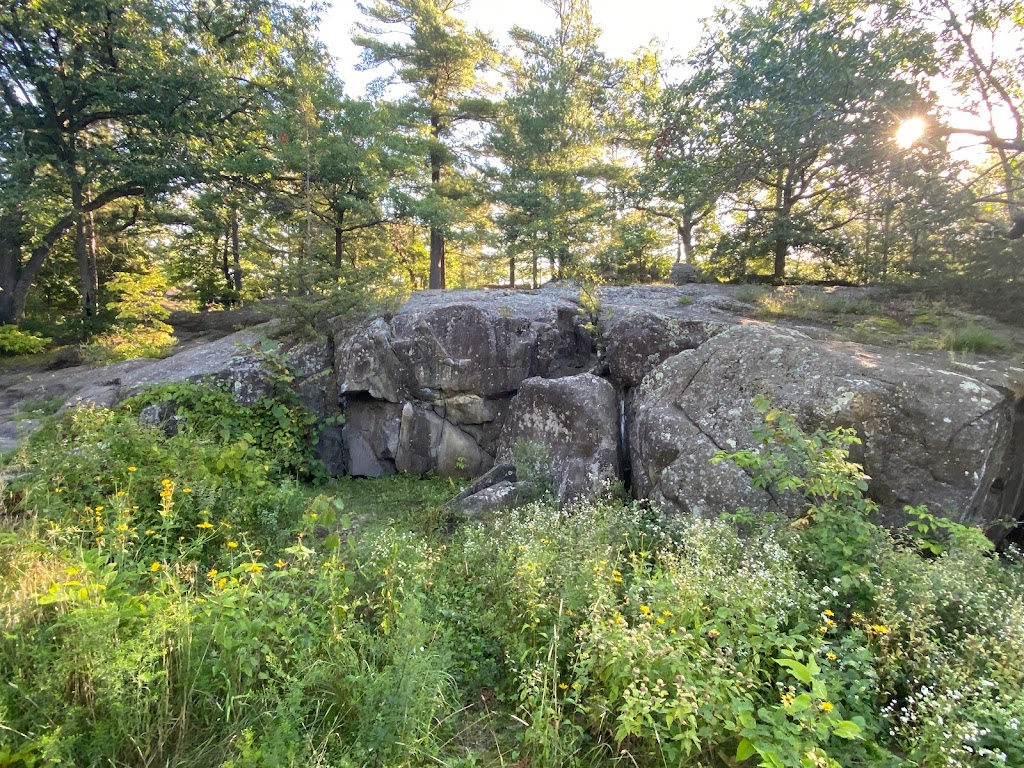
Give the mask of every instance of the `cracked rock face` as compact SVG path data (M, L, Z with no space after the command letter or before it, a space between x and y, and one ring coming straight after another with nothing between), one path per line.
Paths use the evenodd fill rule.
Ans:
M589 368L593 342L578 323L578 305L557 293L488 292L426 292L415 295L392 320L378 319L337 344L336 363L340 394L366 393L375 398L398 403L414 400L426 403L438 402L465 392L486 399L513 395L523 380L532 376L551 376L567 370Z
M416 293L391 320L380 318L337 341L335 359L339 394L343 400L359 402L362 397L397 405L402 413L394 455L377 454L378 463L392 461L399 471L475 477L491 466L510 403L524 380L534 376L557 376L585 370L594 364L594 341L580 323L579 306L570 291L514 292L453 291ZM365 441L362 428L348 430L343 437L347 454L367 457L384 444L382 440Z
M551 463L553 478L553 491L563 504L582 497L590 498L598 494L604 482L621 478L618 399L614 388L608 381L588 373L557 379L531 378L524 382L514 403L498 445L498 459L508 461L514 457L517 442L522 441L543 447Z
M922 366L906 356L852 344L815 341L795 331L753 324L732 327L694 350L680 353L653 370L631 398L629 425L634 493L661 503L667 511L713 515L745 505L755 510L781 509L789 504L751 486L750 478L728 462L713 467L709 461L716 451L751 447L751 430L759 418L750 401L762 393L777 407L793 413L805 429L853 425L864 443L853 455L871 478L871 495L880 503L883 523L897 526L907 521L902 506L919 503L960 522L985 526L998 539L997 521L1015 516L1020 496L1012 478L1013 398L963 375Z

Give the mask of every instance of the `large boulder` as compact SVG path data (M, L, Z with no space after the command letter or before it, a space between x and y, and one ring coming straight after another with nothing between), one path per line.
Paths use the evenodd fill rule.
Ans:
M399 471L422 475L433 474L452 477L474 477L484 472L492 466L494 458L482 451L474 438L454 424L431 411L407 402L402 409L401 422L395 464Z
M582 497L593 497L599 493L604 483L621 478L620 415L619 402L615 389L608 381L588 373L556 379L531 378L523 382L513 404L498 446L498 462L512 462L516 457L517 443L542 447L550 466L553 491L563 504ZM520 475L520 482L528 479Z
M347 474L358 477L380 477L396 474L395 461L401 427L402 406L397 404L370 400L359 400L345 405L345 422L342 428L342 455Z
M154 361L135 369L121 377L116 400L123 400L152 386L189 381L226 385L238 402L248 406L273 393L273 377L260 353L277 349L279 343L269 339L268 335L275 325L267 324L228 335L215 341L196 344L162 360Z
M417 401L426 403L441 402L465 392L486 400L514 394L523 380L532 376L551 376L568 369L585 371L591 363L594 342L579 322L579 305L558 292L424 292L414 295L391 320L380 318L337 340L336 365L341 396L364 393L381 400L396 402Z
M600 327L610 377L618 387L628 389L639 385L647 374L666 359L685 350L695 349L725 328L724 324L701 317L682 317L652 308L629 306L620 309L613 307L603 314Z
M743 506L764 510L789 507L787 500L751 486L750 478L730 463L710 465L714 452L752 446L751 432L759 417L751 403L756 394L763 394L776 406L794 414L806 429L844 425L855 427L863 443L855 455L871 478L871 493L881 505L881 522L894 526L904 522L903 505L921 504L960 522L988 527L1020 516L1020 472L1014 469L1014 398L962 374L923 365L908 356L853 344L816 341L797 331L756 324L736 326L712 338L696 350L681 352L653 370L631 397L628 412L633 488L637 496L652 498L668 511L713 515Z

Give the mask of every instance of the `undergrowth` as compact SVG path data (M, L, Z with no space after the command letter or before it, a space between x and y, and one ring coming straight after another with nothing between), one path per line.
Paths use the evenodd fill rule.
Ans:
M752 450L718 457L744 465L758 481L806 499L801 516L772 520L739 511L727 520L667 519L643 505L598 501L559 511L542 500L451 532L440 505L447 481L431 481L421 492L410 478L344 482L315 489L298 481L306 450L261 434L282 426L256 417L223 426L195 418L177 434L138 426L135 411L78 411L55 420L30 445L3 491L7 532L0 539L0 766L612 766L987 766L1024 764L1019 728L1024 711L1024 568L1017 556L995 556L977 532L917 515L923 524L898 540L871 522L874 509L863 473L847 456L855 435L843 430L804 434L791 418L758 401L765 418ZM256 430L236 466L217 464L244 422Z

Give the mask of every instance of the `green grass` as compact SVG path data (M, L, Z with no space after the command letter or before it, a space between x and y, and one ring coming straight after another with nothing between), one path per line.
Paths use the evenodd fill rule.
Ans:
M942 349L957 352L967 352L981 354L994 354L1004 351L1008 346L1008 341L997 333L980 325L971 323L961 327L948 328L941 336L940 345Z
M663 518L647 505L604 500L562 511L540 502L450 529L442 505L458 488L445 480L400 476L314 485L294 479L309 446L288 443L257 412L239 420L256 430L252 442L200 427L224 405L212 396L193 398L194 427L172 437L138 426L131 411L83 411L54 420L30 442L19 473L1 491L10 526L0 537L0 765L255 767L269 766L658 767L669 765L733 768L737 752L775 755L777 766L911 766L1024 764L1017 723L1024 714L1024 564L989 553L979 533L918 512L918 527L897 540L872 524L859 468L847 462L852 433L802 435L789 415L773 413L765 450L723 458L805 494L815 508L800 524L736 514L735 522Z

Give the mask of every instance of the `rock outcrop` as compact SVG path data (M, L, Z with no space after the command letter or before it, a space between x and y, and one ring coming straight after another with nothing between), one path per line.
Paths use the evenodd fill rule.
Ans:
M655 500L666 512L714 515L740 507L785 510L789 501L753 487L750 476L729 463L710 464L714 452L748 446L758 417L751 400L759 393L796 415L804 427L854 426L863 442L854 458L864 464L886 523L900 525L905 504L924 504L959 521L985 526L999 539L999 521L1019 519L1024 511L1024 426L1020 403L1007 386L991 386L935 359L815 337L797 329L757 323L743 316L750 308L727 289L694 284L682 289L658 287L611 288L601 291L599 308L580 301L577 289L554 287L531 291L417 293L393 318L380 318L335 343L340 398L355 421L345 435L346 454L363 456L370 475L382 467L422 473L473 474L512 459L517 440L541 446L551 460L553 489L562 501L595 493L604 480L626 478L636 496ZM460 501L464 509L494 509L522 496L516 479L502 475ZM399 434L365 426L365 410L388 409L392 431L400 408Z
M35 399L112 405L150 385L183 380L225 383L241 402L253 402L274 388L277 361L287 363L301 400L325 424L317 451L332 474L374 477L401 472L482 478L456 500L462 509L482 514L532 496L538 471L562 502L598 493L605 482L619 479L669 513L715 515L741 507L790 512L793 500L755 488L746 472L728 463L710 464L714 452L750 446L758 416L751 402L758 393L795 415L806 429L843 425L855 428L862 442L853 458L864 465L885 523L901 525L904 505L923 504L958 521L985 526L997 541L1024 512L1024 370L1003 362L956 363L941 355L914 354L832 340L825 327L755 323L741 293L722 286L692 284L681 287L603 288L597 305L573 286L554 286L535 291L432 291L415 294L398 312L353 329L339 327L332 339L294 344L266 339L273 326L254 328L211 342L193 343L165 361L136 360L100 369L79 368L46 373L9 384L0 394L0 446L13 445L30 423L9 418L24 401ZM173 415L155 408L145 416L172 430ZM517 443L536 463L516 473Z
M508 463L515 458L516 446L521 442L543 447L543 460L550 463L551 492L563 503L596 496L606 482L621 479L620 408L615 388L606 380L589 373L555 379L531 378L524 381L513 404L498 446L498 459Z
M391 462L399 471L475 476L492 465L512 399L524 381L531 377L551 378L587 370L596 363L594 339L579 321L579 307L568 292L486 292L417 293L394 317L378 319L336 341L335 365L341 401L362 425L366 401L395 404L401 408L400 427L393 450L387 440L366 440L364 427L344 431L345 454L362 456L370 475Z
M893 525L904 523L903 505L927 504L929 508L964 523L988 526L1013 516L1019 492L1008 492L1006 471L1014 426L1013 398L959 373L939 370L884 350L845 343L822 343L795 331L757 324L732 327L695 350L674 356L650 373L632 399L630 431L634 491L672 511L711 515L743 505L764 510L786 506L785 501L753 487L742 471L729 463L710 465L715 451L751 447L751 428L759 419L750 402L756 394L764 394L775 406L794 414L806 429L852 425L863 443L854 455L871 478L872 493L881 506L883 522Z

